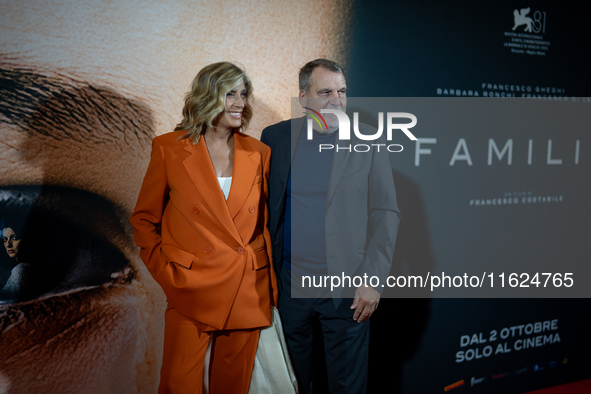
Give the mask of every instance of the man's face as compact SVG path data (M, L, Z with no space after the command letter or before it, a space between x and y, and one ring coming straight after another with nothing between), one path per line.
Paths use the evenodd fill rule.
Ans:
M90 0L69 2L24 0L2 4L0 23L0 215L9 214L9 208L31 209L25 241L34 244L35 231L50 252L37 257L44 268L59 264L59 269L34 279L45 285L44 295L24 302L0 302L0 392L10 391L56 393L157 392L162 351L165 296L139 258L128 221L134 207L148 163L152 137L171 131L182 118L183 98L197 72L207 64L225 60L241 62L253 83L255 93L254 114L248 133L257 137L265 126L290 117L289 92L297 89L297 66L323 54L341 58L332 30L311 28L323 25L347 25L348 12L336 1L298 3L298 9L315 8L314 16L295 11L285 2L246 1L239 3L166 0L148 3L137 0L107 2ZM308 44L294 48L289 44L295 35ZM233 20L226 28L219 29L219 20ZM287 14L293 19L291 24L283 23ZM31 221L35 222L36 230L31 233ZM280 54L276 48L291 48ZM64 248L64 230L69 242ZM44 264L44 257L53 264Z
M342 111L346 111L346 94L347 88L345 79L342 73L330 71L322 67L315 68L310 77L310 87L308 92L301 90L299 94L301 103L303 107L311 108L319 112L322 109L337 109ZM338 119L335 114L323 114L328 126L328 131L333 132L339 128Z

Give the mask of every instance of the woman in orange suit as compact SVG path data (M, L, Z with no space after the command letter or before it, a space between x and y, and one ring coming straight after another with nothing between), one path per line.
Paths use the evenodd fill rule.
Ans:
M193 81L191 91L186 95L182 120L173 131L153 139L151 158L131 221L142 259L154 278L162 287L167 297L168 307L165 313L165 333L163 361L159 393L200 393L209 379L209 393L248 393L260 329L271 324L271 304L277 301L276 279L270 263L271 241L267 225L267 182L269 173L270 149L259 141L242 133L252 117L252 85L245 72L232 63L222 62L204 67Z

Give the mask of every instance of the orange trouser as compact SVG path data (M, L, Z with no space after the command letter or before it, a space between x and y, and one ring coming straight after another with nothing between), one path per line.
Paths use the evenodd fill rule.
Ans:
M248 391L257 348L260 329L207 331L203 331L201 323L185 317L169 306L165 313L165 331L163 360L159 390L159 394L169 394L202 393L204 360L209 341L212 340L210 368L209 374L210 378L209 389L209 394L247 394Z

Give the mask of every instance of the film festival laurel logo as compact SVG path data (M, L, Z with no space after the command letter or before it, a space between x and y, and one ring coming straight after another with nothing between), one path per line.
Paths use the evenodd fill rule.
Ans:
M513 9L513 26L510 32L503 33L511 41L506 41L503 45L510 48L511 53L544 56L550 47L550 42L544 39L542 35L546 33L546 12L537 10L531 14L531 7L519 9Z
M513 12L514 18L514 25L512 29L514 31L519 27L524 25L525 27L524 32L529 33L545 33L546 17L546 12L535 11L533 14L533 19L527 15L531 12L530 7L519 10L515 9Z
M307 119L307 140L313 140L313 121L315 121L321 131L328 130L328 126L323 114L333 114L338 120L338 141L341 142L351 141L351 123L348 115L343 111L336 109L321 109L319 112L307 107L303 107L310 112L305 112L305 114L311 117ZM416 116L410 113L402 112L388 112L386 116L387 120L386 129L386 137L387 141L391 141L393 136L393 131L398 130L402 131L411 141L417 141L417 138L408 130L417 124L417 120ZM329 150L353 152L368 152L375 148L379 153L381 148L385 147L388 152L395 153L402 152L404 147L400 144L386 144L382 143L360 144L353 145L344 143L345 144L319 144L319 152L325 150ZM376 141L383 137L384 125L384 112L378 112L378 129L372 134L364 134L360 131L359 120L359 112L353 112L353 130L355 135L359 140L366 141ZM393 119L410 119L410 123L394 123Z

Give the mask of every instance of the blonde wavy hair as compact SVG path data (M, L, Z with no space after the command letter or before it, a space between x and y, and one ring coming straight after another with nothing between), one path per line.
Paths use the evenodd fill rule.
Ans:
M240 130L246 129L253 115L251 103L253 90L251 82L245 71L234 64L229 62L220 62L211 64L201 69L193 81L191 89L185 96L185 104L182 111L183 117L182 121L175 127L175 131L184 129L188 133L180 138L192 138L194 144L198 143L201 136L208 128L214 129L214 122L225 110L225 95L243 81L246 88L246 95L247 101L242 113Z

